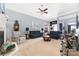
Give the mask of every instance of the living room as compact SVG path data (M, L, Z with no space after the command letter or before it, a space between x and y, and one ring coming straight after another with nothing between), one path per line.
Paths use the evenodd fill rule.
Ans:
M1 41L0 47L1 45L0 51L0 55L7 56L5 55L10 56L8 55L13 56L58 56L67 55L65 56L71 55L79 55L78 53L79 53L77 50L79 49L78 48L78 46L75 47L73 46L77 44L73 44L72 45L71 41L65 40L67 41L63 44L62 45L62 40L64 43L65 39L65 36L63 39L62 37L64 33L64 37L67 33L68 38L73 38L69 35L72 33L73 29L75 29L77 31L79 25L78 24L78 12L79 14L78 9L79 11L78 6L79 4L77 3L70 3L72 4L66 3L27 3L21 4L23 3L18 4L14 3L0 3L0 31L1 29L0 34L1 39L0 43ZM67 48L67 49L61 46L65 44L67 45L66 42L70 42ZM73 51L77 52L76 54L73 54ZM72 51L72 54L71 52L67 52L67 51ZM68 50L66 51L64 53L64 50ZM79 41L75 42L77 43ZM76 51L75 49L76 49L77 49ZM66 21L67 20L69 21ZM76 38L76 35L75 36ZM77 36L78 38L78 35ZM9 51L10 50L12 51Z

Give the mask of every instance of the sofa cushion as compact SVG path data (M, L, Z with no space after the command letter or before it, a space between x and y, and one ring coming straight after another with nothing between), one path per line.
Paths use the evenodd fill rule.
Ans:
M30 38L35 38L40 37L44 34L39 32L41 31L30 31Z
M53 38L57 39L60 38L61 34L61 32L59 31L50 31L50 37Z

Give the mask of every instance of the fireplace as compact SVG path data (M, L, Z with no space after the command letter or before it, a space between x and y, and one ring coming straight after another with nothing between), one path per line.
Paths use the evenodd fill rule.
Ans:
M3 46L1 45L6 43L6 21L7 17L6 19L5 14L1 14L0 12L0 47Z
M5 35L6 32L5 31L6 29L4 28L6 28L4 23L2 22L0 22L0 48L2 45L3 44L6 42Z
M1 47L3 43L4 45L4 31L0 31L0 47Z

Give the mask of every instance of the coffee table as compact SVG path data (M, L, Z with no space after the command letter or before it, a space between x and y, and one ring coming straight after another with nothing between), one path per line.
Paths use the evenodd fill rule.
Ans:
M51 39L49 35L44 35L43 37L44 41L51 41Z

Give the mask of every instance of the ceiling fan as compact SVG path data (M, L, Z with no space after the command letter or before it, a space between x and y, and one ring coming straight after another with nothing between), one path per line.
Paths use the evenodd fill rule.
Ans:
M39 12L37 12L42 14L40 15L47 14L48 14L47 9L48 11L48 8L44 8L42 4L41 7L42 8L38 8Z

